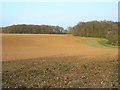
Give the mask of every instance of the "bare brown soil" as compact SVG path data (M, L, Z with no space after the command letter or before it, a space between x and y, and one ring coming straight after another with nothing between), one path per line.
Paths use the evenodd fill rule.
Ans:
M11 34L7 35L4 34L2 39L3 49L3 79L2 77L3 84L3 88L7 87L26 88L34 87L35 89L36 87L43 88L52 88L56 87L69 88L94 88L105 87L110 88L117 87L118 85L118 50L115 48L102 48L94 47L84 44L79 43L76 41L81 40L96 39L94 38L90 38L80 37L68 35L38 35L34 34L30 35Z
M50 56L55 56L53 55L62 56L72 56L81 55L89 57L104 57L104 55L107 56L116 56L118 53L117 49L113 49L101 48L92 47L88 45L78 43L77 40L82 40L91 39L95 39L93 38L87 38L74 36L62 35L35 35L37 34L31 35L26 35L14 34L16 35L10 34L12 35L3 35L2 39L3 51L3 60L16 60L21 59L36 58Z

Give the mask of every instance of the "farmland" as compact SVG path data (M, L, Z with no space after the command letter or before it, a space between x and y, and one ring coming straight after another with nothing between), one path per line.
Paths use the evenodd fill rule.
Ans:
M2 54L3 66L2 64L3 74L3 87L21 87L19 88L40 87L44 88L59 87L65 88L72 87L79 87L77 88L86 87L90 88L93 87L117 87L118 83L117 82L118 57L118 49L116 48L109 47L100 45L99 43L96 43L97 38L90 38L68 35L46 34L3 34L2 39L2 50L3 48ZM87 41L87 43L84 42Z

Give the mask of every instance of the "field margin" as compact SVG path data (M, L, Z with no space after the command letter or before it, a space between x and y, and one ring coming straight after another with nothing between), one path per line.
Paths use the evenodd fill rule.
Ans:
M103 48L120 48L118 46L114 46L110 44L109 44L107 39L99 38L94 38L96 39L86 40L82 40L76 41L82 44L86 44L94 47Z

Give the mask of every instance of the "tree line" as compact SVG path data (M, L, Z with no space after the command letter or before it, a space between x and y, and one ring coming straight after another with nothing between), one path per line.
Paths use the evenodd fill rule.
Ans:
M118 32L118 27L119 29L120 23L116 22L108 21L90 21L88 22L81 22L76 25L72 27L70 27L66 30L64 30L64 28L59 26L43 25L27 25L23 24L19 25L15 25L4 27L2 27L2 33L11 33L26 34L70 34L78 36L89 37L103 38L107 39L109 44L116 45L118 45L119 42L118 37L118 33L120 34L120 32Z
M91 21L89 22L81 22L76 25L72 27L69 27L67 33L69 33L77 36L90 37L102 38L106 38L107 39L109 44L116 45L118 45L118 22L106 21Z
M59 26L44 25L28 25L22 24L20 25L15 25L4 27L2 27L2 33L11 33L26 34L63 34L64 32L64 28Z

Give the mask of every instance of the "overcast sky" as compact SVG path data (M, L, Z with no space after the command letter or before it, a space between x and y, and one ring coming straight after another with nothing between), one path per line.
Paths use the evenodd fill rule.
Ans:
M42 25L40 24L54 25L58 25L63 27L66 28L70 26L72 26L76 24L81 21L101 20L118 21L118 3L116 2L71 2L73 3L67 2L15 2L6 2L2 3L2 26L6 26L16 24L35 24Z

